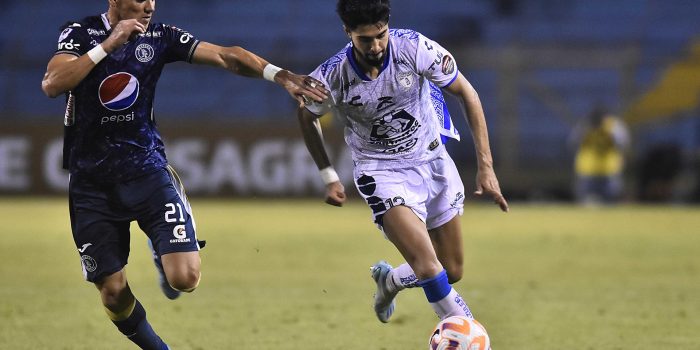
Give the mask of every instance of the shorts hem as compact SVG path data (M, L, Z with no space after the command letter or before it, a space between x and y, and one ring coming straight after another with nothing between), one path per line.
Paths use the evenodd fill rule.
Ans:
M461 208L452 208L444 212L438 216L434 219L430 220L430 225L426 224L427 229L430 230L437 228L452 220L455 216L459 215L459 216L463 215L464 210L462 206Z

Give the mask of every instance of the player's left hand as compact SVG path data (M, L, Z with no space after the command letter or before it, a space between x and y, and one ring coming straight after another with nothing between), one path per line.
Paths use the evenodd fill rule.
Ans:
M299 75L286 70L282 70L274 77L288 92L293 98L299 102L299 107L302 107L313 102L322 103L328 96L328 91L320 81L309 76Z
M499 184L493 169L479 169L477 172L477 179L475 195L479 197L486 195L490 196L494 199L494 203L498 205L503 212L508 212L509 208L508 204L501 192Z
M327 185L326 186L326 198L325 202L330 205L341 207L347 199L345 194L344 187L340 181L336 181Z

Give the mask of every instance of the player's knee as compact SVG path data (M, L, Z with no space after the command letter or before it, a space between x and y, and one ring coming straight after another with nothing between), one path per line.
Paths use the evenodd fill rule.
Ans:
M119 291L110 289L102 289L101 292L101 297L103 305L111 309L116 308L120 306L121 294Z
M114 283L108 283L100 286L99 290L100 290L101 299L104 306L110 309L118 309L125 305L126 301L130 295L130 291L122 285Z
M197 269L189 269L177 273L171 278L169 275L168 281L172 288L184 292L192 292L198 287L201 275L200 271Z

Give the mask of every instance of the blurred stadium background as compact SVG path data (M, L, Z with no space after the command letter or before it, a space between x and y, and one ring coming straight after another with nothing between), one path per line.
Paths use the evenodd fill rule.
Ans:
M507 217L490 206L469 203L463 219L465 230L465 279L457 286L487 326L498 349L560 349L697 348L700 309L698 207L630 205L586 209L561 203L572 199L574 151L566 146L573 126L601 104L625 119L633 136L625 177L625 198L638 203L651 176L660 187L654 200L664 203L698 203L700 197L700 0L394 0L391 26L413 28L446 46L456 57L461 70L478 90L486 112L497 169L505 195L512 201L533 202L537 205L514 204ZM380 327L369 310L373 288L366 269L378 257L400 262L397 251L371 225L368 209L359 201L351 201L342 211L320 204L321 182L296 127L295 103L280 89L267 82L236 77L214 69L178 63L164 69L156 99L156 116L167 144L168 157L181 174L191 197L234 197L195 200L198 225L210 245L202 252L205 276L201 290L173 304L160 295L143 236L134 225L129 276L153 323L179 349L285 348L329 348L322 340L334 340L335 349L421 349L435 321L420 292L402 294L400 313L390 327ZM0 349L132 349L106 321L93 287L82 281L67 216L66 193L67 174L60 168L64 100L45 98L39 86L64 21L104 12L108 1L2 0L0 40L0 220L5 227L0 239ZM158 2L156 20L186 29L199 39L225 45L240 45L296 72L307 73L347 43L331 0L221 0L199 1L168 0ZM324 116L330 149L342 179L352 194L351 164L338 123ZM455 119L466 140L449 145L469 191L474 186L474 151L462 118ZM315 197L311 200L259 200L255 198ZM453 114L459 114L454 101L448 100ZM188 321L188 332L182 331L182 320ZM281 308L270 300L285 300Z
M394 0L391 27L411 27L440 42L456 56L459 66L479 92L487 115L498 173L506 196L514 200L571 200L573 151L565 143L574 124L601 104L623 117L631 129L632 141L626 173L626 199L638 200L648 177L658 176L665 190L659 201L687 202L699 200L700 117L700 2L693 0L497 0L443 1ZM180 172L191 195L306 196L322 191L317 175L297 131L293 102L282 90L269 83L231 76L214 69L178 63L165 68L158 90L156 114L168 146L169 159ZM65 21L103 12L107 1L63 1L59 7L47 0L3 0L0 18L7 25L0 33L0 194L65 193L66 174L60 168L63 99L47 99L40 90L40 81L54 49L59 26ZM335 0L186 1L174 0L158 3L155 20L183 27L200 39L226 45L240 45L296 72L307 73L347 43L334 10ZM328 118L331 151L344 181L351 186L349 157L340 137L340 127ZM473 149L468 141L449 145L470 186L474 170ZM656 172L643 165L650 162L665 170ZM462 118L456 118L463 134L468 134ZM459 113L453 101L448 101L454 114Z

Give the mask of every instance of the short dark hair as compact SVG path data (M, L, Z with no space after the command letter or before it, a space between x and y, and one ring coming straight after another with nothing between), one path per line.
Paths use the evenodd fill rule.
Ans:
M353 30L362 25L369 25L379 23L379 22L388 23L390 15L390 0L338 0L336 11L344 24L349 30Z

